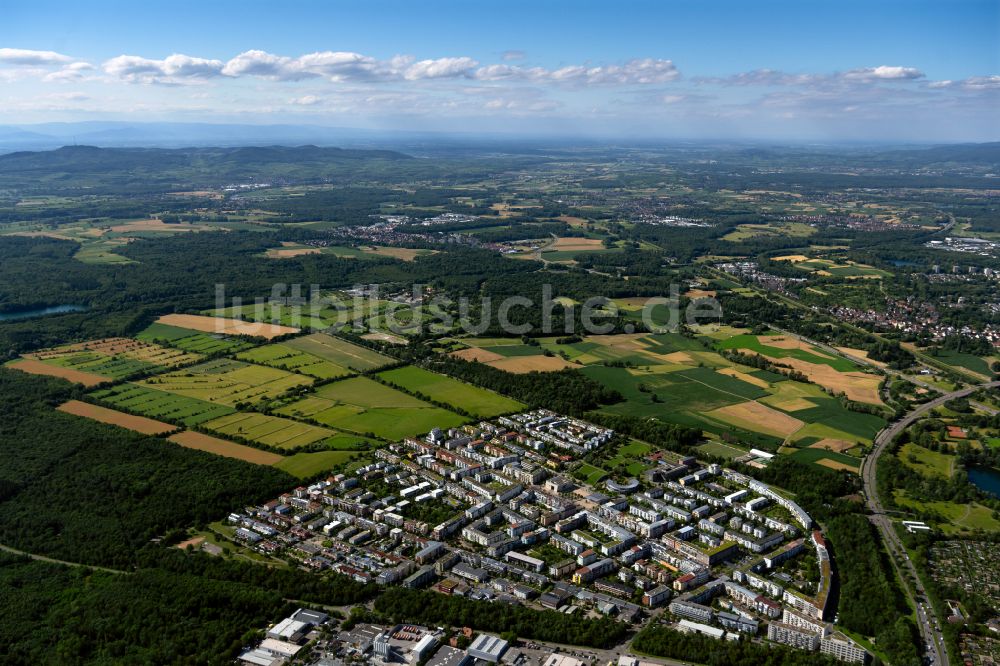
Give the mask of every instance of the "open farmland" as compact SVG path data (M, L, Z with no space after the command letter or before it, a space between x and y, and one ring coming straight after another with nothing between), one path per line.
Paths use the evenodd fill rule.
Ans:
M34 360L21 359L5 365L6 367L31 374L50 376L65 379L71 382L81 384L87 387L92 387L110 381L110 378L87 372Z
M186 426L194 426L209 420L233 413L234 409L230 407L133 383L126 383L91 393L93 397L111 406L158 419L164 419L182 423Z
M113 373L115 363L126 365L128 361L134 361L145 367L162 368L171 368L197 362L203 358L200 354L192 353L132 338L108 338L61 346L26 354L25 357L106 375L111 375L117 378L120 373Z
M358 346L341 339L322 333L317 333L290 340L284 343L287 347L312 355L338 366L361 372L377 369L395 363L396 361L373 350Z
M273 338L300 332L298 328L260 322L247 322L242 320L200 315L178 314L168 314L159 318L156 323L203 332L236 336L262 337L269 340Z
M285 459L277 454L228 441L193 431L183 431L167 437L168 440L186 448L194 449L262 465L277 465Z
M141 385L213 403L232 406L242 403L257 403L277 398L290 390L313 384L313 379L282 370L229 359L219 359L144 380Z
M238 412L204 423L203 427L218 433L281 449L292 450L320 442L332 438L338 434L332 430L283 418L256 413Z
M177 426L142 417L136 416L75 400L71 400L57 407L59 411L87 418L104 423L118 426L147 435L161 435L177 430Z
M280 408L277 413L292 417L305 418L336 428L359 433L371 433L378 437L392 441L425 433L436 427L447 428L460 425L466 421L457 414L434 406L407 394L364 377L357 377L338 381L319 387L314 393Z
M140 340L156 342L186 351L210 355L236 352L251 347L251 344L243 340L219 334L208 334L187 329L158 323L154 323L135 336Z
M237 354L236 358L242 360L307 375L319 379L330 379L345 376L352 373L349 369L331 362L323 358L282 343L276 343L256 348Z
M308 452L296 453L285 457L272 465L299 478L308 478L365 455L364 452L345 450L332 450L330 451Z
M412 366L406 366L381 373L379 377L386 382L400 387L409 392L423 395L434 401L462 409L474 416L488 418L502 414L521 410L525 407L522 403L485 389L480 388L452 378Z
M843 393L851 400L878 405L883 404L879 394L880 376L862 371L861 367L849 360L829 354L795 338L781 335L756 336L742 333L717 343L720 349L730 349L758 354L775 363L787 366L805 375L812 382L837 393Z

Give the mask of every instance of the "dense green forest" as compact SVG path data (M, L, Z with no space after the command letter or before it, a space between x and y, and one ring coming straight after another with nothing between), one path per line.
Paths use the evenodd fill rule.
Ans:
M113 574L39 562L0 553L0 662L11 665L68 664L229 664L256 630L295 608L273 591L193 575L159 570L145 570L132 574Z
M141 436L131 432L51 409L77 392L65 382L0 368L0 525L0 544L75 562L129 568L136 564L136 552L153 538L177 529L214 521L249 502L262 501L294 486L295 478L278 470L180 447L161 439Z

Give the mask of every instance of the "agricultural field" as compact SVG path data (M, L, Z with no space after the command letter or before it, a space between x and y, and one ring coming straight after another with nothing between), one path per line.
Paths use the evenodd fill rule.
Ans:
M314 254L327 254L344 258L356 258L361 259L381 257L393 258L409 262L413 261L418 257L433 254L434 250L381 246L374 246L364 245L355 247L351 246L335 246L317 247L291 242L282 242L280 247L267 249L264 256L274 259L285 259Z
M295 453L276 462L273 466L300 478L307 478L329 470L345 463L366 457L364 452L345 450L332 450L328 451Z
M837 393L843 393L851 400L876 405L883 405L879 394L880 376L863 371L861 367L848 359L828 353L793 337L781 335L761 335L739 334L716 343L717 348L724 350L735 350L745 353L755 353L775 363L785 365L805 375L812 382Z
M333 440L339 433L332 430L294 421L289 419L249 412L238 412L201 424L204 428L220 434L238 438L276 448L289 451L328 440Z
M816 233L816 228L800 222L792 222L788 223L750 224L741 224L734 230L722 237L724 241L741 242L747 240L764 237L786 237L805 238Z
M177 426L138 416L132 415L76 400L71 400L56 408L60 411L70 414L94 420L103 423L114 425L147 435L160 435L172 432L178 429Z
M228 441L193 431L182 431L166 438L170 441L184 447L204 451L220 456L233 458L256 464L278 466L285 458L277 454Z
M26 359L20 359L5 364L4 367L32 374L56 377L88 387L92 387L110 381L107 377L39 361Z
M352 374L348 368L338 365L313 354L303 351L282 343L277 343L254 348L236 355L237 359L306 375L319 379L329 379L341 377Z
M467 420L457 414L434 406L407 394L365 377L355 377L324 385L300 400L285 405L276 411L280 414L295 418L304 418L335 428L358 433L371 433L377 437L392 441L423 434L436 427L444 429L464 424Z
M208 362L143 380L140 385L208 402L234 407L242 402L254 404L275 399L291 390L311 385L314 380L301 375L274 368L252 364L230 359L217 359Z
M252 344L244 340L219 334L208 334L187 329L158 323L153 323L136 336L137 340L167 345L185 351L209 355L232 353L250 348Z
M773 261L786 261L791 263L798 269L821 276L841 277L850 279L865 278L882 278L891 277L891 273L871 266L850 261L841 264L830 259L820 258L813 258L801 255L788 255L773 257Z
M168 314L160 317L156 323L207 333L234 336L258 337L270 340L274 338L301 332L299 328L261 322L249 322L238 319L185 314Z
M519 402L488 390L477 387L455 379L412 366L406 366L380 373L379 377L385 382L400 387L408 392L425 396L434 401L462 409L472 415L481 418L490 418L502 414L523 410L526 406Z
M335 365L358 372L364 372L381 368L392 364L396 361L373 350L358 346L344 340L322 333L315 333L306 336L293 339L284 343L287 347L311 355Z
M125 383L90 393L92 397L106 404L133 413L137 413L153 418L179 422L189 427L233 413L235 410L231 407L165 391L134 383Z
M97 377L103 380L117 380L197 362L202 359L201 355L161 346L153 343L127 338L107 338L42 350L24 355L25 360L34 362L17 368L30 372L32 368L39 369L38 362L69 371L62 374L38 372L40 374L53 374L93 386Z

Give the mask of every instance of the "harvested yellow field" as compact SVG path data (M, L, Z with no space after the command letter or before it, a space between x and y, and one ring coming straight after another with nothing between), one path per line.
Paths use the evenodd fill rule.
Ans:
M160 317L157 321L162 324L209 333L232 335L243 335L271 339L281 336L301 332L298 328L265 323L254 322L199 315L175 314L169 314Z
M791 416L755 401L746 402L719 408L706 413L710 416L747 430L762 432L779 437L786 438L805 425L802 421Z
M815 463L835 470L842 470L854 473L858 473L858 468L844 463L826 458L815 461Z
M765 389L770 387L770 384L765 380L741 371L735 368L718 368L717 373L736 378L740 380Z
M850 400L878 405L883 405L879 392L879 386L882 379L878 376L857 371L845 372L840 372L828 365L814 363L789 357L781 358L764 357L773 362L783 364L806 375L810 381L836 393L844 393Z
M717 294L716 290L695 289L690 289L683 295L693 300L703 298L715 298Z
M816 407L816 404L804 398L795 398L778 402L774 402L773 406L784 411L792 412L809 409Z
M282 247L278 248L269 248L264 255L269 258L291 258L304 255L317 254L321 252L320 248L312 247L304 247L292 242L285 241L281 243Z
M552 372L575 366L561 357L539 355L531 356L510 357L488 363L493 367L515 374L522 374L535 371L542 372Z
M386 246L370 246L361 248L364 253L394 258L409 262L413 261L419 256L427 254L427 251L418 249Z
M599 239L582 238L572 237L558 237L550 248L559 251L582 251L603 249L603 241Z
M479 348L472 347L454 352L450 355L469 361L476 361L488 364L505 359L505 357L494 352Z
M799 254L794 255L786 255L772 258L773 261L788 261L794 263L805 261L809 261L809 257Z
M147 418L133 415L75 400L71 400L56 408L60 411L87 418L104 423L114 425L148 435L158 435L168 433L177 430L177 426Z
M694 363L695 359L687 352L682 351L678 351L667 354L658 354L656 356L670 363L677 363L681 364L688 363Z
M179 232L203 231L212 228L208 226L186 223L169 224L165 223L158 219L148 219L135 221L109 227L110 231L122 233L135 232L139 231L144 232L166 232L170 233Z
M199 450L226 457L234 458L261 465L272 465L283 460L282 456L274 453L257 449L193 431L184 431L170 436L168 440L184 447Z
M646 349L648 345L642 340L647 334L624 334L602 335L588 336L587 341L594 342L603 346L615 348L628 351L637 351Z
M562 215L555 218L557 220L565 223L571 226L576 227L582 226L586 225L587 221L583 218L572 216Z
M808 448L821 449L842 453L856 446L856 443L840 439L830 438L824 438L808 446Z
M95 386L104 382L110 381L110 378L69 368L53 365L32 359L23 359L10 364L6 367L31 374L42 375L62 378L75 383L81 384L87 387Z
M785 350L792 350L799 349L824 358L833 358L833 357L812 345L794 337L788 336L757 336L758 341L763 345Z

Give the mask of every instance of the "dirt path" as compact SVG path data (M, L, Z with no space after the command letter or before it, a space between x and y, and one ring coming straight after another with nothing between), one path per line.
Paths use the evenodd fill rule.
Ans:
M129 574L126 571L69 561L61 560L40 555L30 553L0 544L0 551L6 552L11 554L28 557L33 560L37 561L66 566L91 569L114 574Z

